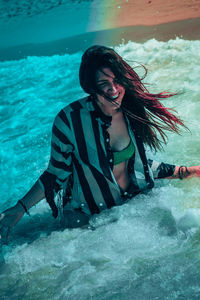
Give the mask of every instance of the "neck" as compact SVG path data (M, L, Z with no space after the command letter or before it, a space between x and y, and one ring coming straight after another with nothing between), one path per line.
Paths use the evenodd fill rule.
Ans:
M113 107L108 107L104 105L99 101L97 99L97 104L103 113L108 116L112 116L112 117L116 115L120 112L122 112L120 107L115 107L113 104Z

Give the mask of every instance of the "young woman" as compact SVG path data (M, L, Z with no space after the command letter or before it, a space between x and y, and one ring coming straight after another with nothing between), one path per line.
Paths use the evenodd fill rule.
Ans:
M62 202L62 214L68 227L77 227L87 224L91 215L99 213L103 210L123 203L141 192L146 191L154 186L154 180L160 178L184 178L194 176L200 176L200 166L190 167L178 166L157 162L147 158L145 152L145 145L158 151L162 142L166 143L166 137L165 130L179 132L178 126L184 126L181 120L161 104L159 100L173 96L173 94L165 93L152 94L146 88L137 74L113 49L102 46L92 46L83 55L79 73L81 87L89 96L72 103L61 110L55 119L52 131L51 156L47 170L41 176L28 193L12 207L3 212L0 216L0 235L6 240L12 228L30 208L45 198L51 207L54 218L58 217L59 209L55 199L56 194Z

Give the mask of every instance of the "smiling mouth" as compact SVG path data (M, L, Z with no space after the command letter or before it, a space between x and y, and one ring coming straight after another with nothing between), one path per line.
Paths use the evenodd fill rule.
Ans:
M120 91L119 93L113 96L106 96L107 99L113 101L117 100L120 94Z

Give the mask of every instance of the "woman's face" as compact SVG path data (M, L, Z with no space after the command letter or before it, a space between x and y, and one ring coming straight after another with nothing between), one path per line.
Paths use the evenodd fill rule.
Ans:
M97 94L97 99L99 103L103 108L105 110L109 110L107 111L114 110L120 108L125 92L125 88L117 82L115 76L112 71L108 68L104 68L102 69L97 71L96 76L96 80L98 89L103 92L103 95Z

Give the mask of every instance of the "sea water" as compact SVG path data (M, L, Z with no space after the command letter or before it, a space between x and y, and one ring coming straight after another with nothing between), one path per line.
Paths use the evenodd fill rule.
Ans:
M84 229L66 229L61 227L58 220L54 220L45 199L30 210L31 217L25 216L13 230L9 244L1 246L0 255L0 299L6 299L100 300L195 299L200 299L200 177L186 180L157 180L154 188L147 194L139 195L122 206L110 209L92 218L91 224L96 230ZM29 57L25 59L0 63L0 138L1 142L0 153L1 171L0 212L13 205L27 192L47 166L50 152L51 127L55 116L65 105L85 95L79 86L78 72L82 51L69 55L46 57ZM135 68L140 62L150 70L144 81L151 92L168 91L180 93L178 95L163 101L166 106L175 109L189 130L182 130L180 135L170 133L163 152L147 154L156 160L181 165L199 165L200 141L200 125L199 121L200 103L199 99L200 83L199 63L200 59L200 41L189 41L178 39L165 42L150 40L142 44L131 42L117 46L116 50ZM144 72L140 66L135 69L142 76Z

